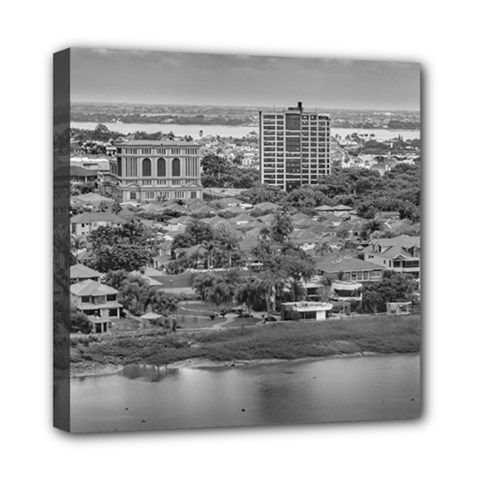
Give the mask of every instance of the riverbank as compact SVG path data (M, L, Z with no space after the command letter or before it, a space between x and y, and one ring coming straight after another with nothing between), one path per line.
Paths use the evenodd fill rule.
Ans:
M188 366L196 365L211 366L230 366L265 361L289 360L350 355L405 353L419 353L421 344L420 335L420 315L402 316L378 316L307 323L299 322L282 322L250 328L236 328L183 333L166 333L162 331L114 336L106 335L72 339L71 352L71 376L84 376L118 372L124 365L137 364Z
M151 134L161 131L167 133L172 131L175 135L182 136L189 135L198 140L201 138L199 131L202 130L202 136L214 135L215 136L240 138L244 137L253 131L258 132L258 127L254 127L247 125L238 125L234 126L224 125L211 125L191 124L187 125L173 124L143 123L129 123L101 122L112 132L117 132L124 135L139 131ZM332 126L331 131L333 136L338 133L342 138L353 133L369 135L373 134L377 140L382 141L398 137L400 134L403 138L418 139L421 133L419 129L396 129L378 128L338 127ZM89 122L79 121L72 121L70 127L85 130L94 130L99 123L96 121Z

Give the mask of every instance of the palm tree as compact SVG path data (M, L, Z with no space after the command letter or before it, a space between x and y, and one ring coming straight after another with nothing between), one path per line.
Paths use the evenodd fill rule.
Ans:
M305 299L307 293L306 289L304 285L301 281L293 279L291 279L289 283L289 289L292 296L294 302L296 302L301 301Z
M85 237L81 236L77 236L72 234L71 236L70 243L71 252L75 260L75 263L78 263L78 258L79 250L83 249L87 244Z
M207 269L209 270L214 266L214 262L215 258L221 251L218 247L217 242L213 240L211 240L203 243L203 245L207 251L206 253L207 255Z
M331 246L326 243L326 241L322 243L321 244L321 245L315 248L315 252L320 254L320 256L323 256L333 252L333 250Z
M236 299L239 304L243 304L247 307L248 315L251 316L251 308L258 294L258 290L259 288L257 280L253 277L249 277L246 282L242 284L239 288L236 293Z
M259 287L263 290L267 309L267 318L271 316L272 310L275 310L275 295L277 290L282 288L284 281L282 276L279 271L271 270L266 270L259 276Z
M370 238L371 236L374 232L382 230L382 225L384 225L380 221L375 219L371 219L364 225L363 232L362 232L365 237L366 238Z
M333 281L331 277L326 275L322 275L322 277L320 285L317 290L318 299L323 302L326 302L329 298L331 286Z

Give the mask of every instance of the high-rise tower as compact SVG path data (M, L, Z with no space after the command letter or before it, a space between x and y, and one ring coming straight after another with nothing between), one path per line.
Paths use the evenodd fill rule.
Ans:
M277 186L288 191L303 185L317 184L322 177L331 174L330 151L330 119L329 115L308 112L303 109L302 103L298 102L297 107L291 107L281 112L271 111L260 111L260 142L259 146L260 156L261 182L265 184Z

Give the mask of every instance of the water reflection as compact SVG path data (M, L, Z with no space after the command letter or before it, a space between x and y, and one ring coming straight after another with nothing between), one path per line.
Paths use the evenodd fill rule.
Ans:
M169 368L165 366L145 365L142 364L138 365L131 365L125 366L121 373L122 376L132 380L144 380L150 382L158 382L167 377L168 376L175 376L179 374L179 369L173 368Z
M75 379L71 381L72 417L72 430L81 432L146 430L251 425L297 424L357 420L386 420L414 418L420 414L420 357L416 355L396 355L381 357L364 357L288 362L221 369L174 369L144 365L128 366L121 374L101 377L89 377L82 382Z

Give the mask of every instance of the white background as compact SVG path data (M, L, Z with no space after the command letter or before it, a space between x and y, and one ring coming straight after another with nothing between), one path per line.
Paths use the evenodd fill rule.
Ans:
M474 2L296 1L284 2L228 1L112 2L91 1L71 2L4 2L2 9L1 137L2 261L2 299L0 304L2 372L0 433L3 441L0 468L3 478L189 478L321 478L478 478L478 366L480 285L478 279L479 144L478 17ZM425 343L425 410L423 419L418 422L207 431L93 436L69 436L51 428L51 194L52 52L71 46L167 49L220 52L290 54L421 61L424 69L424 167Z

